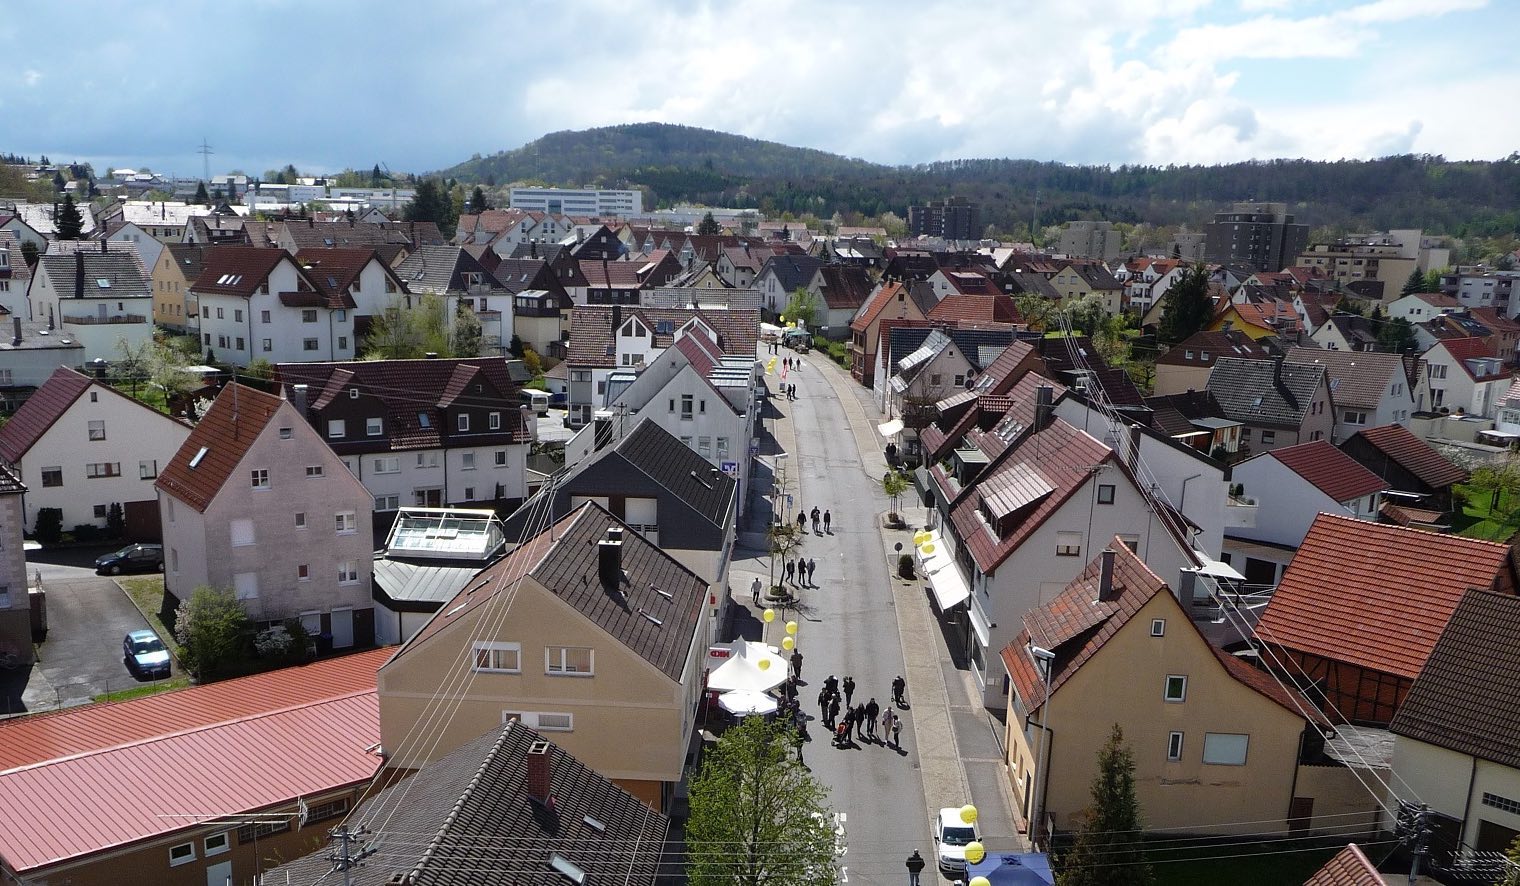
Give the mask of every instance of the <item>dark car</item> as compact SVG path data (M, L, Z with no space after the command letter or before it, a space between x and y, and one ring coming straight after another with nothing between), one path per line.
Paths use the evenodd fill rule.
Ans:
M95 562L97 573L114 575L128 573L163 572L163 549L161 545L151 544L133 544L111 553L98 557Z
M170 655L157 634L150 630L137 630L126 635L123 641L124 660L129 671L140 679L162 679L170 677Z

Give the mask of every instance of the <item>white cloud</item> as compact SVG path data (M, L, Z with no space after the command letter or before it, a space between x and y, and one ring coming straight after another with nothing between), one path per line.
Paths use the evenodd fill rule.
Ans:
M37 70L28 68L22 73L22 79L25 86L29 87L35 87L43 78L43 74Z

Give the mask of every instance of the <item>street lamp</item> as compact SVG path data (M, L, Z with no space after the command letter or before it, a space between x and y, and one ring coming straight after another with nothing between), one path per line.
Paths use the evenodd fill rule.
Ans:
M1050 740L1048 725L1050 709L1052 701L1050 691L1051 676L1055 654L1051 651L1031 643L1028 648L1031 655L1035 658L1041 672L1044 690L1043 710L1040 737L1040 744L1037 750L1036 769L1031 788L1033 795L1030 804L1030 838L1032 842L1036 839L1038 823L1042 820L1044 811L1040 791L1042 787L1048 791L1049 774L1045 773L1045 785L1041 785L1041 775L1044 770Z

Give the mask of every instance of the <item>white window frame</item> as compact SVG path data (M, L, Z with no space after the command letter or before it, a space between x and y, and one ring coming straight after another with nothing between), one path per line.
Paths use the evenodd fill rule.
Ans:
M327 436L330 439L340 439L346 436L346 428L345 421L341 419L332 419L328 421Z
M473 645L472 668L475 672L484 673L522 674L522 652L520 643L503 641L476 641ZM511 652L516 654L517 667L513 668L493 666L496 664L494 655L489 658L490 666L480 666L480 653Z
M383 433L383 419L378 417L366 418L366 436L381 436Z
M570 677L592 677L595 673L595 649L591 647L569 646L546 646L544 653L546 675ZM571 670L566 669L566 653L571 650L583 649L587 652L588 666L585 671Z
M1169 674L1165 676L1163 691L1163 700L1168 703L1182 703L1186 701L1188 679L1186 675ZM1181 680L1181 692L1179 696L1173 697L1171 691L1173 680Z
M359 583L359 572L357 568L357 561L341 561L338 565L338 583L341 585L349 585Z
M257 545L257 537L256 528L253 520L248 518L235 518L229 522L229 542L231 546L238 547ZM247 540L239 543L237 529L239 525L246 525L248 532L246 536Z
M1056 532L1056 556L1073 556L1080 557L1082 548L1082 534L1078 532Z
M206 857L217 855L227 852L230 848L230 832L224 831L214 834L206 835L203 841L203 850ZM213 848L213 841L219 841L220 844L218 848Z
M488 418L488 426L490 430L501 430L501 413L494 411L489 413Z
M311 580L310 569L309 564L297 564L297 582L307 582Z
M1150 637L1165 637L1166 619L1162 618L1155 618L1151 620L1150 631Z
M308 526L305 512L295 512L294 521L295 529L300 530L305 530Z
M87 435L89 441L105 441L107 438L106 429L104 420L88 420L87 425Z
M373 459L372 466L372 473L379 474L395 474L400 473L399 460L399 456L381 456Z
M309 479L325 477L325 469L323 465L315 465L313 466L306 466L305 471L305 476Z
M461 470L476 470L476 463L475 454L472 450L461 453Z
M262 469L251 469L250 474L251 484L251 488L255 490L267 490L271 489L269 471L266 467Z
M357 527L356 516L356 512L352 511L336 512L334 517L335 533L341 535L349 535L355 533Z
M574 714L569 712L524 712L504 710L501 715L503 724L515 718L523 725L538 731L563 732L574 732ZM568 725L563 726L551 725L544 725L543 721L544 717L563 717Z
M193 862L198 859L195 841L192 841L168 847L169 859L169 866L174 867ZM188 849L188 855L184 855L178 858L176 856L176 851Z
M508 466L508 451L504 449L500 449L494 451L494 465L497 467L504 467Z
M1209 765L1246 766L1249 758L1249 734L1223 733L1205 733L1202 762Z
M1184 751L1185 734L1180 731L1173 731L1168 734L1167 757L1167 762L1180 762Z

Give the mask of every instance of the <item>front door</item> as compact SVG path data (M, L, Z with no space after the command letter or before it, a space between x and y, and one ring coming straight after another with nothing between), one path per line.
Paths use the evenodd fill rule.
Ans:
M334 649L351 647L354 643L353 612L351 608L333 609L331 616L331 629Z
M210 865L206 868L206 886L230 886L232 874L232 861L226 861Z

